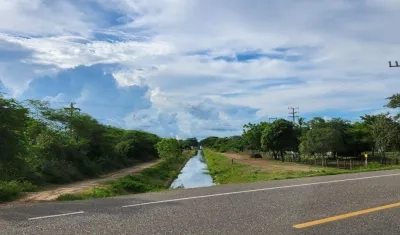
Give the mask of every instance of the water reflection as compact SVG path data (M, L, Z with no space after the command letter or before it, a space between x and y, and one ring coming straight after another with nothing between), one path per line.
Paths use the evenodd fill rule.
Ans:
M197 151L197 155L192 157L186 164L178 176L172 184L170 188L192 188L210 186L214 185L212 178L208 173L207 166L206 162L201 150Z

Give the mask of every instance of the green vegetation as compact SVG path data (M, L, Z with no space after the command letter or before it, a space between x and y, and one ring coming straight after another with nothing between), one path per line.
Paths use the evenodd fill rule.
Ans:
M327 168L322 167L309 172L284 171L274 171L264 172L259 169L239 164L233 164L227 159L206 149L206 155L210 171L218 183L241 182L310 176L393 168L398 166L381 167L389 162L398 164L400 145L400 113L391 117L388 113L361 116L362 121L353 123L341 118L335 118L328 121L316 116L307 122L304 118L299 118L297 124L281 119L272 122L250 123L243 126L243 134L239 136L225 137L209 137L199 142L194 138L179 141L171 138L161 138L154 134L136 130L126 130L102 124L92 117L73 107L55 109L45 102L34 100L28 100L21 102L0 96L0 202L13 200L27 192L38 190L52 184L62 184L95 177L108 172L134 165L138 162L150 161L161 157L163 161L159 164L138 174L121 178L97 189L77 195L64 195L59 200L82 198L103 197L117 195L161 190L166 188L168 184L177 174L187 157L182 157L182 149L192 149L199 145L220 152L242 152L246 151L266 153L273 159L284 162L288 161L309 164L309 159L320 160L322 164L328 159L334 160L344 157L352 157L362 164L364 153L370 153L368 166L355 166L350 170ZM394 109L400 108L400 93L389 97L386 107Z
M236 136L221 138L213 136L212 137L208 137L204 139L199 142L199 145L204 147L208 147L220 152L230 152L228 151L235 152L240 152L244 150L245 146L241 136Z
M363 115L360 122L351 122L338 117L330 120L325 120L319 117L315 117L308 121L301 117L294 123L283 119L279 119L272 122L249 123L243 126L243 135L237 136L220 138L216 137L209 137L199 142L206 149L205 153L210 173L217 183L238 183L267 180L338 174L366 171L394 169L400 168L399 163L400 137L400 114L391 116L387 113L373 115ZM215 152L245 152L249 150L253 153L262 153L274 160L278 160L287 165L286 161L307 164L321 163L318 167L314 167L309 171L273 170L268 171L254 167L237 163L232 164L231 160ZM396 109L400 107L400 93L387 98L389 101L386 107ZM368 153L368 166L364 165L364 153ZM340 159L347 159L347 165L344 164L340 165ZM337 166L350 169L342 169L332 168ZM353 161L350 168L349 157ZM274 161L275 165L279 161Z
M205 148L204 152L210 174L213 178L214 182L220 184L241 183L262 181L286 179L317 176L362 172L367 171L387 170L394 169L400 169L400 166L382 166L376 163L370 164L366 167L356 167L350 170L330 168L317 168L307 171L283 170L273 170L267 171L259 168L237 163L232 164L230 160L222 154Z
M170 159L177 158L181 157L182 153L181 145L180 145L179 141L173 138L165 138L156 144L156 146L158 153L161 158Z
M198 147L199 143L197 139L198 138L188 138L184 140L179 140L179 145L180 143L181 148L186 149L192 149L192 147Z
M38 187L29 182L23 181L10 181L6 182L0 182L0 202L5 201L10 201L18 197L22 192L35 191L39 188Z
M139 162L150 161L159 158L159 154L166 159L171 155L175 160L169 160L163 163L160 167L164 170L163 174L175 174L170 170L183 159L178 159L184 147L180 141L177 149L177 141L173 142L169 139L163 139L154 134L136 130L126 130L102 124L90 116L73 107L56 109L51 107L45 102L34 100L28 100L21 102L0 95L0 202L16 199L24 193L40 189L50 184L63 184L94 177L123 168L132 166ZM160 168L145 171L146 178ZM138 182L142 182L142 186L146 184L142 176ZM184 141L189 148L192 140ZM161 173L160 177L167 177Z
M279 119L272 122L249 123L243 126L243 135L237 136L220 138L216 137L209 137L200 141L200 143L203 147L212 149L219 152L241 152L249 150L253 153L256 152L263 152L275 159L284 162L289 157L290 161L302 162L306 159L330 159L334 160L344 157L352 157L360 162L364 159L363 153L371 153L367 160L374 161L384 164L393 159L393 154L388 155L387 152L399 152L400 148L400 114L390 116L388 112L375 115L365 115L361 116L361 121L355 122L351 122L341 118L335 118L328 120L319 117L315 117L308 121L301 117L294 123L283 119ZM395 110L400 107L400 94L396 94L388 98L389 102L386 106Z
M182 166L190 157L194 155L194 150L181 155L178 157L174 157L168 158L153 167L145 169L138 174L126 176L116 180L108 182L103 186L84 192L73 194L65 194L60 196L57 200L82 200L94 198L100 198L124 195L159 191L168 189L169 186L173 179L177 177Z

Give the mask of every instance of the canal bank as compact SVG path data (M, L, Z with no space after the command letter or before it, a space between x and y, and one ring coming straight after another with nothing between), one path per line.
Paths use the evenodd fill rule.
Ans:
M169 189L184 188L190 188L205 187L215 185L211 176L208 171L207 163L203 154L202 150L198 150L196 155L189 159L183 167L180 172L178 176L172 183Z

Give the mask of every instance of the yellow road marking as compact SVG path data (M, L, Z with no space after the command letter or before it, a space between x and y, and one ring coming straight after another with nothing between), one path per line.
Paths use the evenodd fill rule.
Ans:
M326 223L344 219L373 212L391 208L398 207L400 206L400 202L392 204L391 204L373 208L358 211L339 215L326 218L318 220L308 222L294 225L293 227L299 229Z

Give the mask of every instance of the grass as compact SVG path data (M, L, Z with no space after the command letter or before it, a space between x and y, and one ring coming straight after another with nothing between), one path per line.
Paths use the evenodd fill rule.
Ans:
M331 175L371 171L400 169L400 166L382 166L379 164L371 163L366 167L356 167L350 170L332 168L324 167L326 168L319 167L309 171L281 170L264 170L244 164L236 163L232 164L230 160L222 154L212 151L208 149L204 149L203 151L208 164L208 168L211 176L212 176L215 183L219 184L242 183L262 181L276 180L318 176Z
M181 158L165 160L152 167L144 169L138 174L126 176L106 183L103 186L91 189L91 190L73 194L63 194L56 199L60 201L78 200L82 200L96 198L101 198L140 193L160 191L168 189L173 179L177 177L182 167L190 157L194 155L194 151L186 151Z
M38 187L34 185L29 182L23 181L12 181L4 182L0 181L0 203L1 203L14 200L20 197L23 193L28 192L32 192L38 190Z

